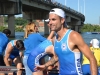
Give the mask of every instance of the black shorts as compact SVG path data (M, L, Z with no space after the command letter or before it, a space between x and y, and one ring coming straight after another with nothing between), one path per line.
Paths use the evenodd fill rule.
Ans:
M3 60L3 55L0 55L0 66L5 66L4 59Z

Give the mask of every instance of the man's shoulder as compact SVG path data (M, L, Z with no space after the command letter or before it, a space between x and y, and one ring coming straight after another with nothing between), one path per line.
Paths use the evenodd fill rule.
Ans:
M38 33L31 33L31 35L30 33L28 37L37 36L43 36Z
M0 31L0 36L4 36L5 34L1 32Z
M4 33L0 32L0 35Z
M4 40L8 40L8 38L5 34L0 32L0 40L1 38L4 42Z
M79 33L73 30L72 30L70 34L70 37L75 38L76 36L76 38L82 35L79 34Z

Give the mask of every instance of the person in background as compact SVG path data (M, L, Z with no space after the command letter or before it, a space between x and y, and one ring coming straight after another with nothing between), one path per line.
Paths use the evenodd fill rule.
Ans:
M98 75L100 75L100 51L99 42L100 44L99 40L95 39L92 39L90 42L90 49L94 55L97 61L97 66L98 64L97 68L98 66ZM90 63L88 59L83 55L83 63L82 67L83 73L85 75L91 75L90 68Z
M25 51L24 50L23 64L25 68L26 74L26 75L30 75L28 74L32 75L32 72L29 68L27 64L27 61L28 57L32 50L33 49L38 45L45 40L46 40L46 38L42 36L38 33L36 31L36 27L35 29L36 26L34 22L27 24L25 30L26 28L25 33L26 33L25 36L26 34L26 39L24 39Z
M53 31L52 31L46 40L45 40L41 43L35 48L32 49L30 54L29 55L27 63L28 63L28 66L33 73L33 75L43 75L43 72L41 71L37 71L36 73L35 69L34 71L35 65L40 65L39 59L40 61L41 59L42 58L48 54L49 54L51 50L54 51L51 49L54 49L52 42L49 40L53 37L54 33ZM53 53L54 52L50 53L53 54Z
M28 33L27 29L29 25L26 25L24 28L24 38L27 38L29 33ZM34 25L34 31L37 33L39 33L38 26L36 25ZM35 24L35 23L34 22L34 24Z
M83 75L82 68L81 59L82 61L81 55L82 57L82 53L89 59L90 63L91 71L91 75L97 75L97 63L95 58L93 54L90 50L90 49L86 43L84 41L81 35L77 32L73 30L68 29L66 26L66 17L65 13L62 9L58 8L54 8L50 10L49 15L49 24L51 31L55 31L56 33L56 35L53 40L54 44L54 49L55 55L50 61L43 65L38 65L34 68L36 72L38 70L43 70L47 68L49 66L55 64L59 59L59 75Z
M9 29L4 29L3 32L0 32L0 66L5 66L4 59L3 61L3 56L4 50L5 50L7 45L9 41L8 37L10 36L11 32ZM4 73L0 73L0 75L4 75Z
M35 25L35 29L36 33L39 33L38 27L39 26Z
M100 44L98 39L92 39L90 42L90 47L97 46L99 47L99 43ZM97 43L92 43L95 41Z
M12 66L12 62L13 63L16 65L17 69L23 69L22 68L22 63L19 53L19 51L26 49L24 48L24 44L22 40L11 40L7 45L4 56L4 61L7 67L8 66ZM23 73L21 72L23 71L19 70L17 71L17 75L21 75ZM9 75L13 75L13 73L9 73Z

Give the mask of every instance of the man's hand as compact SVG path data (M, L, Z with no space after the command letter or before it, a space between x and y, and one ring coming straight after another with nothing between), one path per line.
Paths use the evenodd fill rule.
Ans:
M41 71L45 70L46 68L46 66L44 65L35 65L37 66L33 69L36 71L40 70Z

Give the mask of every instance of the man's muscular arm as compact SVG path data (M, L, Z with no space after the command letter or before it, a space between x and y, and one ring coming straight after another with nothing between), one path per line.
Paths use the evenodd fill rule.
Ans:
M57 61L58 63L58 57L52 57L51 60L49 60L45 65L44 63L45 67L46 68L49 66L54 65Z

